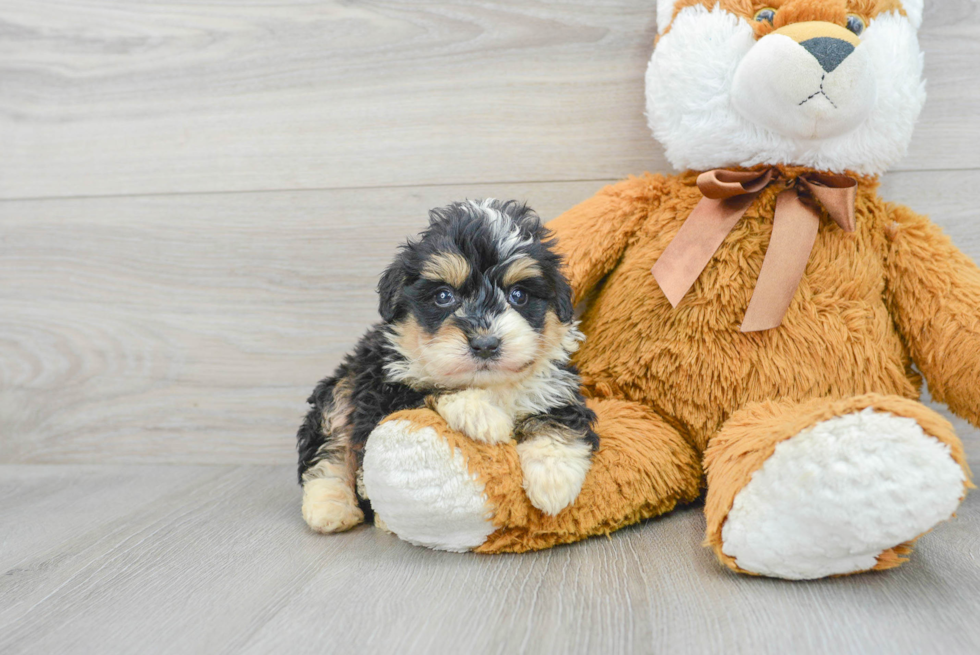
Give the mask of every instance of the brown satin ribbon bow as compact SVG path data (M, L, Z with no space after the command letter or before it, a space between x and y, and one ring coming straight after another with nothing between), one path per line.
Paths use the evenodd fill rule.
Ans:
M652 273L672 306L676 307L707 265L718 248L765 187L782 179L786 187L777 197L771 238L758 279L741 326L741 332L768 330L779 326L802 277L819 228L820 209L814 203L822 207L842 230L853 233L855 227L855 204L857 181L849 176L810 172L789 180L780 177L779 169L772 168L762 171L733 171L718 169L705 172L698 176L697 185L704 195L653 267ZM801 187L813 202L805 204L799 194Z

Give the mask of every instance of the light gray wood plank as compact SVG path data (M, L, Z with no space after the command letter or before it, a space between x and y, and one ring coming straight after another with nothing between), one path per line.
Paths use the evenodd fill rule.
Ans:
M0 279L17 281L0 290L0 462L281 462L292 458L294 432L305 410L305 400L317 380L328 374L365 329L377 319L375 287L378 275L392 258L398 243L427 225L427 209L458 199L495 193L530 200L548 217L593 194L595 182L320 192L205 195L0 203Z
M6 1L0 7L0 133L0 197L11 198L235 190L327 188L483 182L604 179L666 166L661 147L652 140L644 120L643 77L655 34L655 4L647 0L528 2L521 0L430 2L329 2L269 3L262 0L136 3L125 0ZM975 0L930 1L921 33L931 97L902 170L980 167L980 139L976 108L980 100L976 62L980 56L980 18Z
M700 507L693 506L613 535L547 551L514 556L458 555L417 548L365 525L344 535L320 536L308 532L298 514L298 490L287 467L212 468L208 475L123 516L52 546L21 553L27 562L0 578L0 651L7 653L68 652L131 653L357 653L680 652L703 653L974 653L980 641L980 596L980 495L970 495L955 520L922 538L910 564L891 572L800 583L737 576L720 567L700 544L704 526ZM4 467L0 471L43 482L64 478L53 467ZM78 509L51 507L44 519L59 523ZM100 507L91 503L83 515L100 520ZM120 467L105 467L106 477Z
M315 653L329 642L351 652L405 650L409 652L546 653L688 652L693 653L867 653L968 652L980 637L980 630L964 623L980 606L973 588L980 582L980 573L969 556L955 550L962 540L959 534L944 541L942 529L925 541L911 567L888 574L802 583L740 577L724 571L700 545L704 526L700 508L683 509L665 518L600 539L540 553L479 561L448 562L439 553L425 553L417 569L403 567L383 570L389 592L380 595L371 585L348 581L321 584L314 581L256 635L246 652L259 653L287 645L299 653ZM366 616L386 617L367 626L333 610L328 598L342 594ZM974 530L968 552L977 553L975 502L961 513L962 530ZM302 637L284 636L304 625Z
M16 281L0 287L0 462L265 463L292 460L293 432L305 410L305 399L317 380L328 374L376 316L375 282L400 241L426 224L426 209L460 198L492 195L527 199L548 219L593 194L604 182L577 182L295 192L0 202L0 279ZM882 194L933 216L974 259L980 262L980 246L972 194L980 176L977 171L891 174L885 178Z
M889 173L882 177L879 193L885 200L906 205L914 211L927 216L944 230L963 252L980 265L980 233L977 229L978 222L976 206L969 198L980 184L980 170L951 170L926 173L906 172Z
M295 503L299 493L289 468L257 467L220 470L194 485L184 485L99 529L81 533L77 538L31 555L27 563L0 579L0 649L4 652L143 652L233 652L230 647L258 626L325 561L343 570L346 554L335 544L319 541L304 528ZM361 551L379 557L384 549L365 547ZM100 507L92 506L85 515L99 518ZM56 511L42 518L56 522L62 515Z
M212 468L201 466L172 467L168 466L130 467L78 466L36 466L0 466L0 571L5 571L8 580L19 579L26 571L21 565L24 559L67 542L78 543L104 531L106 526L140 509L177 489L186 489L215 473ZM37 572L27 568L27 577Z

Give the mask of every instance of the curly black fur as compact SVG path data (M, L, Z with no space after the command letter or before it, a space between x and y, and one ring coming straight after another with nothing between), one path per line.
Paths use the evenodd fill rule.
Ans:
M390 366L406 359L392 344L391 331L411 316L425 331L432 332L448 321L464 332L487 325L487 320L508 308L501 304L500 280L515 255L534 259L542 275L522 283L530 297L521 307L514 307L533 329L542 331L549 309L566 325L574 318L570 287L560 271L562 258L552 250L551 236L534 212L519 202L488 201L484 204L464 202L431 211L429 229L403 246L394 262L383 274L378 285L380 313L384 321L370 329L332 375L319 383L308 400L311 407L297 434L299 459L298 476L302 484L306 472L325 458L348 467L352 482L356 470L360 467L367 438L384 417L399 410L424 407L429 397L448 390L436 385L393 379ZM599 440L592 428L596 416L585 405L577 386L577 373L572 365L564 362L557 367L568 374L571 402L519 420L514 429L518 440L546 424L556 425L585 439L595 451ZM427 261L436 254L450 252L463 256L470 265L471 275L456 291L467 301L447 311L432 304L432 295L441 284L422 276ZM488 218L488 210L504 215L507 227L519 233L510 251L502 237L501 224ZM339 414L336 426L324 417ZM370 506L361 499L364 509Z
M380 324L371 328L358 343L353 353L347 355L334 374L319 383L307 401L312 406L298 432L299 478L302 483L302 474L319 461L318 454L331 435L324 434L321 428L324 414L333 408L335 386L342 380L347 380L352 388L349 401L351 408L348 420L350 425L349 446L356 455L356 465L360 466L364 446L369 435L384 417L399 410L424 407L425 398L432 392L413 389L405 384L387 381L384 365L398 357L384 335L385 326Z

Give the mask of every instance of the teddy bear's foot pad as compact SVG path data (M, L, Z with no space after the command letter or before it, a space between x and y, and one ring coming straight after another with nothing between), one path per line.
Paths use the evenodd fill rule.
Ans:
M723 552L733 558L742 570L764 575L792 579L811 579L872 569L883 552L917 537L952 515L964 494L965 474L951 456L949 446L926 434L915 420L886 413L868 409L824 421L777 445L774 452L735 498L722 530Z
M392 420L381 424L372 433L366 445L363 465L365 489L375 512L389 530L405 541L435 549L459 552L469 551L484 543L489 535L495 531L483 486L468 470L462 454L455 450L430 427L416 427L406 420Z

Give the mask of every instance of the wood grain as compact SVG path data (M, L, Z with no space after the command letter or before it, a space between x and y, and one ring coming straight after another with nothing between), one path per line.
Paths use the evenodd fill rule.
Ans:
M0 577L0 651L7 653L75 652L124 653L414 653L623 653L628 652L751 653L975 653L980 641L979 623L980 495L969 496L955 520L922 538L910 564L891 572L800 583L737 576L721 568L700 544L704 524L700 507L684 508L665 518L571 546L514 557L449 554L417 548L365 525L344 535L322 536L308 532L298 514L298 492L287 467L105 467L82 474L84 480L119 478L121 494L138 474L154 492L129 503L129 510L109 519L99 508L101 482L50 493L54 501L37 506L35 519L58 524L89 518L92 525L48 537L42 549L20 535L33 530L28 519L5 525L5 535L17 545L7 551L19 564ZM4 466L0 473L39 488L59 489L64 467Z
M376 317L374 283L399 242L425 225L426 209L465 197L522 197L549 219L624 175L667 167L643 120L643 75L656 27L652 0L479 0L268 3L264 0L135 3L124 0L10 0L0 9L0 653L133 653L516 653L523 652L980 653L980 494L968 496L956 520L923 537L910 565L891 572L794 584L732 575L699 546L705 523L697 505L602 539L520 556L451 555L414 547L367 526L332 538L309 533L299 516L292 438L308 392ZM980 259L974 192L980 182L979 1L928 1L922 34L930 96L907 159L883 180L882 195L932 216L975 261ZM952 416L973 468L980 471L980 432Z
M365 328L377 319L374 284L399 242L425 225L427 209L460 198L492 195L527 199L548 219L593 194L603 182L584 182L264 193L0 202L0 279L17 281L0 290L0 461L28 463L272 463L292 460L294 431L305 409L305 398L317 380L329 373ZM970 256L980 259L971 192L977 181L976 171L945 173L903 173L887 176L882 193L932 215Z
M292 458L293 438L310 391L377 317L374 285L400 242L426 225L428 209L459 198L487 195L490 187L434 187L362 191L201 195L0 203L0 279L18 280L0 290L0 462L279 462ZM593 193L593 182L539 185L510 185L493 191L531 200L549 217Z
M35 585L41 571L32 567L30 560L64 542L80 543L78 536L95 531L104 535L109 526L159 500L176 489L186 489L215 473L213 468L201 466L168 467L42 466L0 466L0 568L6 582L18 587L25 578ZM68 553L59 550L59 558Z
M125 0L16 1L0 4L0 198L50 197L271 189L303 189L488 182L613 179L648 168L666 169L662 148L652 140L644 120L643 75L655 35L655 4L649 0L568 1L484 0L272 3L259 0L136 3ZM976 0L929 2L921 35L930 95L909 154L896 170L980 168L979 90L975 63L980 60L980 17Z

